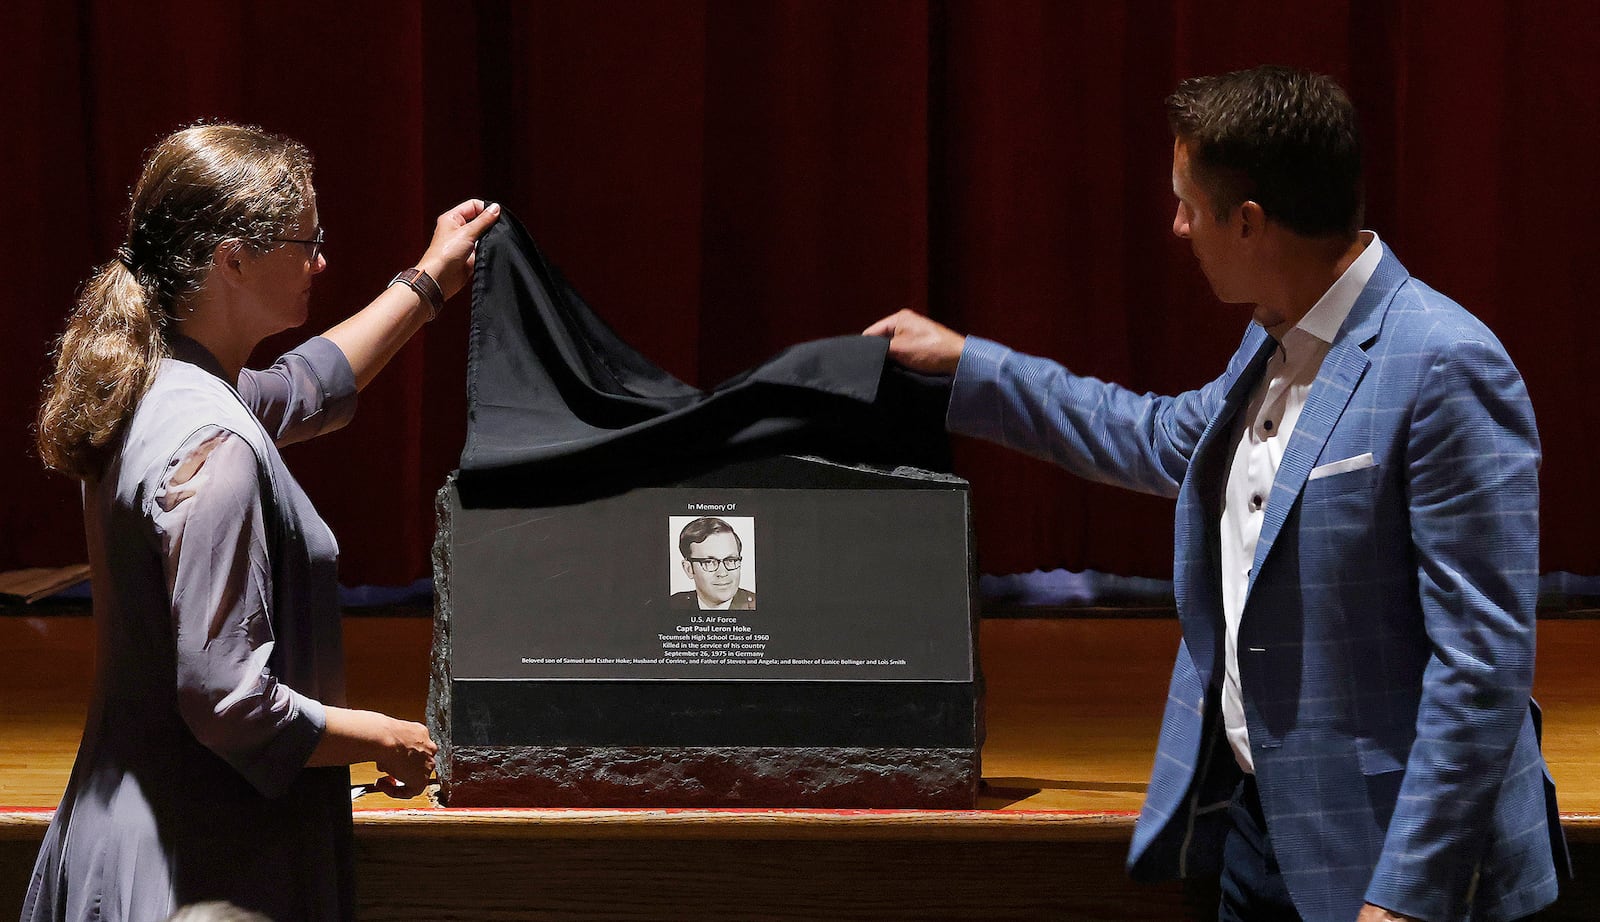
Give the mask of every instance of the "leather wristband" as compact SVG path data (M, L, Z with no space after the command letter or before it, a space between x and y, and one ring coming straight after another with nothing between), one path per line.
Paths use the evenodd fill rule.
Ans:
M429 322L437 317L443 307L445 299L441 288L436 280L423 269L414 267L400 271L388 285L404 284L413 289L430 309Z

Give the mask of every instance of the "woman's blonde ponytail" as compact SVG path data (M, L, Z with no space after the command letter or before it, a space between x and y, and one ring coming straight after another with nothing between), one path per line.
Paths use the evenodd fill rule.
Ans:
M54 354L54 366L38 416L37 447L45 466L80 479L97 477L111 442L148 387L166 350L159 310L134 273L119 260L111 260L87 282Z

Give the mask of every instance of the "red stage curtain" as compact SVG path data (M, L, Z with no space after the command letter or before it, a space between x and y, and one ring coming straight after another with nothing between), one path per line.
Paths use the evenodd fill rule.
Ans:
M1592 153L1600 140L1600 19L1584 6L1477 0L1285 4L1263 0L1112 4L908 2L429 3L63 4L23 0L9 10L5 158L8 360L0 365L0 569L83 559L75 486L40 472L28 429L50 346L79 283L122 240L122 212L143 151L167 130L203 117L242 120L302 139L314 152L330 268L314 290L312 329L333 324L419 255L434 215L469 194L499 199L520 215L588 298L630 340L675 374L707 386L798 340L858 330L883 313L906 306L1135 388L1169 392L1199 385L1220 370L1247 323L1245 310L1213 301L1184 244L1171 237L1170 144L1159 102L1180 77L1276 61L1333 73L1355 96L1368 140L1369 220L1417 275L1472 308L1502 337L1530 383L1544 438L1544 569L1600 573L1589 434L1600 428L1587 283L1600 190ZM400 583L427 574L433 492L453 465L463 436L464 299L423 333L365 395L349 429L286 454L341 540L345 583ZM961 445L959 470L974 482L982 567L992 573L1061 566L1169 576L1171 504L1096 487L988 446Z

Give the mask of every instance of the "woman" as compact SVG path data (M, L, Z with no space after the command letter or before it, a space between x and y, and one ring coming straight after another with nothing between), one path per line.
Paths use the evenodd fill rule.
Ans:
M349 763L376 761L390 791L410 796L425 786L436 748L423 725L344 707L335 539L281 461L276 447L329 432L349 422L359 391L469 277L475 241L498 216L498 207L471 200L440 217L424 257L363 310L257 373L242 366L262 338L305 322L312 278L325 268L309 153L297 143L250 128L215 123L178 131L155 147L134 190L127 242L89 281L63 335L39 416L38 447L46 465L82 480L97 632L97 678L84 736L67 790L45 838L23 909L23 919L160 919L187 902L221 899L281 920L351 917L353 907Z

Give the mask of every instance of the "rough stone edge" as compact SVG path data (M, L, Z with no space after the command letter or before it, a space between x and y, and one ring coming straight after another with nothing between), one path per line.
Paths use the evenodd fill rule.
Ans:
M971 490L963 492L966 522L968 602L968 632L971 661L970 665L974 695L974 728L976 745L981 753L987 737L987 684L982 670L981 643L982 602L978 589L979 572L977 564L977 544L976 525L972 507Z
M836 468L905 479L948 484L954 486L970 486L969 482L961 477L952 473L934 471L907 465L900 465L890 468L862 463L850 463L835 461L821 456L806 454L798 454L791 457Z
M454 748L452 774L440 789L440 802L451 807L816 807L843 809L970 809L975 807L980 778L978 749L819 747L461 747Z
M450 586L452 520L457 472L451 472L435 496L436 533L431 552L434 584L434 602L432 647L430 659L430 684L426 712L426 722L431 736L439 747L435 759L441 790L449 786L453 767L451 736L451 642L450 631L451 609Z

